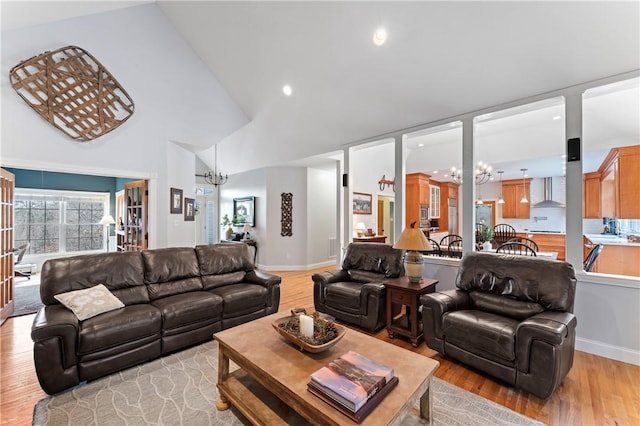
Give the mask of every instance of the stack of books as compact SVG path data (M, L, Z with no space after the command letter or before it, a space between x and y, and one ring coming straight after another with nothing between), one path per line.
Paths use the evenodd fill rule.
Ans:
M398 378L394 376L393 368L379 363L353 351L352 350L311 374L308 390L356 422L361 422L398 383Z

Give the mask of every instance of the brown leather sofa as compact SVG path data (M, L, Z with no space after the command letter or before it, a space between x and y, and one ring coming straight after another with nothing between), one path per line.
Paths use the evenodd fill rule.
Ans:
M34 358L37 376L44 391L53 394L74 386L210 339L215 332L277 312L279 306L281 277L255 270L249 247L243 244L216 244L192 248L171 248L134 252L98 254L48 260L42 267L40 295L45 306L37 313L33 323L31 335L34 345ZM82 321L53 297L57 294L91 287L101 283L126 306Z
M378 243L357 242L348 244L345 250L340 270L322 272L311 275L314 283L314 300L315 310L331 315L338 319L372 331L378 329L386 323L386 289L384 285L385 280L396 278L405 273L402 261L403 250L393 249L391 245Z
M456 290L441 291L421 296L422 311L425 341L430 348L485 372L509 384L543 398L550 397L572 367L574 353L576 318L573 314L576 281L574 269L569 263L534 257L473 252L466 254L462 260L456 280Z

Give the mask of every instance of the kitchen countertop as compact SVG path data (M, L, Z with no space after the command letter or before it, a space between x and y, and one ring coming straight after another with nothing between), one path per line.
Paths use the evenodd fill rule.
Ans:
M586 237L594 243L598 244L611 245L639 246L640 246L640 243L629 242L627 238L609 234L585 234Z
M565 235L565 232L561 231L548 231L534 230L536 231L530 230L519 230L515 231L518 233L535 234L550 234L561 235Z

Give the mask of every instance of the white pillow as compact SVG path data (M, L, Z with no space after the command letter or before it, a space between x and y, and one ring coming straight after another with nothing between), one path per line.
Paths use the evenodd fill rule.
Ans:
M53 296L62 304L73 312L80 321L93 317L99 314L121 308L125 306L122 302L107 289L102 283L91 288L63 293Z

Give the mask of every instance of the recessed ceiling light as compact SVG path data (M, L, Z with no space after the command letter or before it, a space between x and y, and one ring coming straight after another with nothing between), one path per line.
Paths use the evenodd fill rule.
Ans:
M563 117L561 116L556 116L552 117L552 120L559 120Z
M287 96L291 96L292 94L292 87L289 85L284 85L282 89L283 93Z
M433 174L437 174L438 172L439 171L435 170L434 169Z
M420 143L419 142L418 147L423 147L424 145L424 143Z
M383 28L378 28L375 32L373 36L373 41L375 45L379 46L383 45L386 41L387 37L387 33L385 29Z

